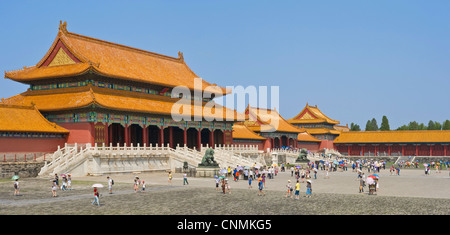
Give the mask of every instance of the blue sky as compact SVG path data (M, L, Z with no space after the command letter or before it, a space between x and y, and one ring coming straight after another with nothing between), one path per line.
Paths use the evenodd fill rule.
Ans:
M364 129L366 121L375 117L380 125L383 114L387 116L392 129L414 120L427 124L429 120L442 122L450 117L450 0L420 1L416 0L342 1L333 0L311 1L204 1L0 1L0 71L12 70L34 65L43 57L55 38L60 20L67 21L69 31L154 52L176 57L178 51L182 51L186 62L198 75L209 82L224 86L280 86L279 111L285 119L292 118L304 108L305 104L316 105L327 115L343 124L357 123ZM29 87L7 79L0 79L0 97L6 98L24 91Z

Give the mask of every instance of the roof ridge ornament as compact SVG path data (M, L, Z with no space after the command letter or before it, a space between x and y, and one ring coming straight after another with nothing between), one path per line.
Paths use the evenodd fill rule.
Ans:
M62 33L66 33L68 32L67 29L67 25L66 21L62 22L60 19L59 30L60 31L64 32Z
M179 51L178 54L178 59L184 62L184 59L183 52Z

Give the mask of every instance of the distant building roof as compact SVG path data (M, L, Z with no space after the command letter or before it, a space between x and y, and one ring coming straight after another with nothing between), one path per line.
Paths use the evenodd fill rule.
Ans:
M317 105L315 106L310 106L306 104L305 108L297 115L293 118L287 120L290 124L297 123L301 124L312 123L325 123L334 124L338 124L341 122L332 119L323 114L317 107Z
M334 140L334 144L366 143L450 143L450 130L422 130L420 131L357 131L343 132Z

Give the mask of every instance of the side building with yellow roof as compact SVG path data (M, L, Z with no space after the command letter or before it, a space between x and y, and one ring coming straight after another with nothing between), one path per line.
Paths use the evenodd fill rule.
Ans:
M340 136L335 139L334 143L336 150L345 155L362 156L450 156L450 130L412 130L410 131L359 131L343 132Z
M16 152L21 153L33 152L36 153L45 153L54 152L58 145L64 145L65 142L69 133L67 129L63 128L56 124L49 121L41 115L34 105L27 106L0 104L0 153Z

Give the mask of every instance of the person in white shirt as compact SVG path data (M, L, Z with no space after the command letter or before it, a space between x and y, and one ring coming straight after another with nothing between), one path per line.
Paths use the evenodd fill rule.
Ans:
M108 176L107 175L108 185L109 193L112 194L112 188L113 182L112 178L111 178Z

